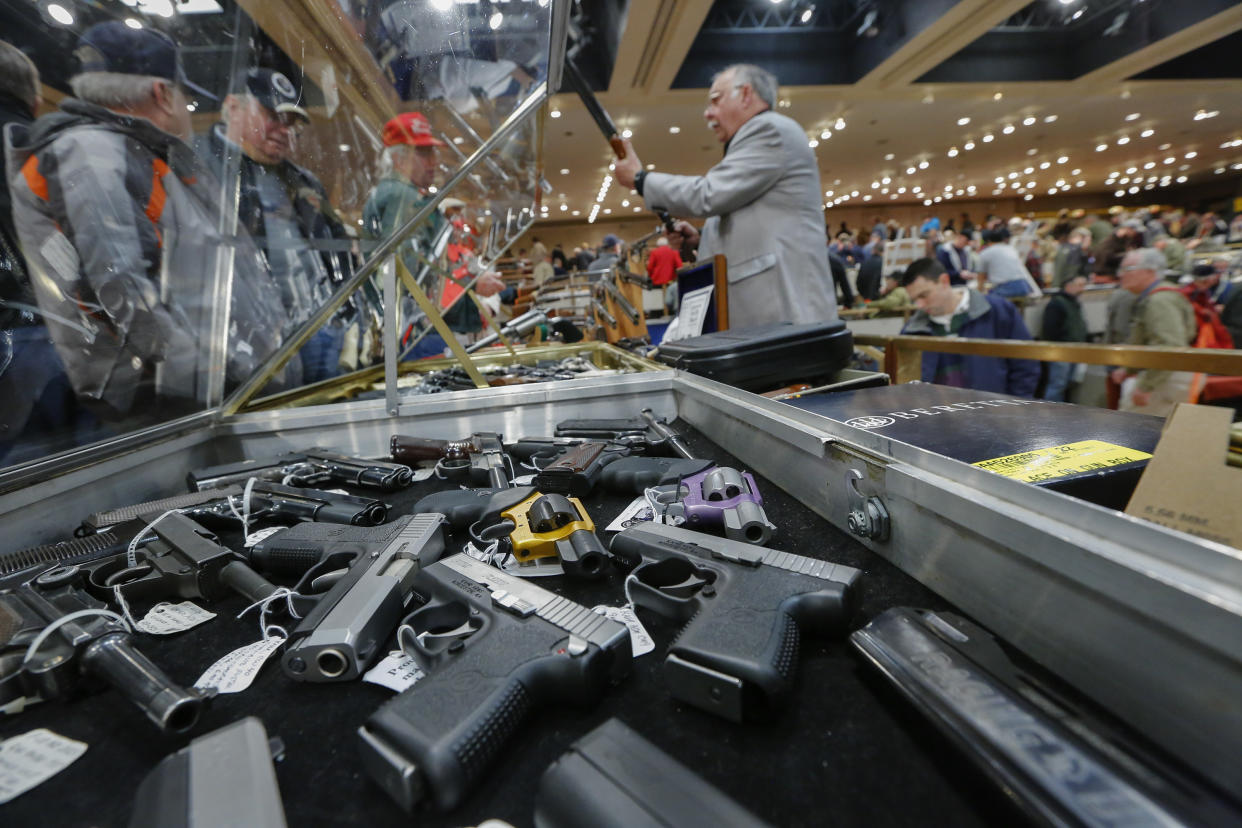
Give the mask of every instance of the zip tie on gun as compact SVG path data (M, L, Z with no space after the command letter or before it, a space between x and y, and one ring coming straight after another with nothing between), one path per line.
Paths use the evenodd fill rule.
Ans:
M133 632L133 628L126 619L114 612L100 608L87 608L70 613L52 621L36 636L27 649L21 664L23 668L32 658L40 645L56 630L63 625L83 617L95 617L100 616L108 618L123 624L129 632Z
M114 597L121 609L124 620L134 629L139 629L138 623L133 617L127 602L123 595L120 583L113 586Z
M288 613L295 619L302 617L296 612L293 602L294 598L305 597L286 587L279 587L268 596L249 605L239 612L236 617L239 619L253 608L259 608L259 621L262 640L266 641L273 636L271 631L279 631L281 638L288 638L288 632L281 626L267 623L266 617L273 603L282 599L286 600Z
M495 565L495 559L498 553L500 544L500 539L495 539L486 544L481 548L476 546L473 541L468 541L463 549L463 553L476 560L489 565Z
M257 480L254 476L247 480L242 496L242 513L238 512L232 496L227 497L227 503L232 514L242 522L243 538L243 544L247 546L251 545L251 534L249 530L249 523L253 488Z
M154 526L169 515L175 513L179 514L181 510L177 509L169 509L161 514L135 535L127 547L126 556L127 568L132 568L136 566L136 549L138 544L152 531Z

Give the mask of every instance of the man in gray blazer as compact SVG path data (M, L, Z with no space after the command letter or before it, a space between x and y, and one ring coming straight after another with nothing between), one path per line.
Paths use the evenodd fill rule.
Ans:
M698 246L700 260L723 252L728 262L730 327L737 328L782 321L801 323L837 319L837 305L828 262L818 167L804 130L797 122L773 111L778 87L773 75L753 65L741 64L726 68L714 77L704 115L708 126L725 146L725 157L703 176L683 176L647 171L630 143L625 141L627 157L616 162L615 176L620 184L637 190L649 206L663 208L678 216L706 217ZM698 234L688 222L678 222L678 229L693 239Z

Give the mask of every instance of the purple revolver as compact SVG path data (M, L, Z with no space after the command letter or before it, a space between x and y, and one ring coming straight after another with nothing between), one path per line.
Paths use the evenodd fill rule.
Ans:
M767 543L776 527L768 521L762 505L763 501L752 474L728 467L717 467L683 478L677 486L657 487L655 500L664 507L664 514L686 528L724 536L730 539L760 545Z

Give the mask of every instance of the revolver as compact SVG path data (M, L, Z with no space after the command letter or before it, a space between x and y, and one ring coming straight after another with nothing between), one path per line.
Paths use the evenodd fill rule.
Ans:
M766 545L776 527L768 520L762 505L763 501L753 476L747 472L740 472L730 467L717 466L686 477L674 485L657 487L656 501L664 506L665 515L673 517L675 525L684 525L688 528L758 545Z
M628 527L612 538L611 549L616 555L643 560L626 579L627 593L636 605L684 624L664 662L664 676L673 698L734 721L762 718L779 708L792 687L800 637L806 633L826 635L843 633L855 606L853 585L861 573L854 568L660 524L643 523Z
M511 485L510 470L501 435L497 433L477 432L461 440L442 440L394 434L390 442L390 453L396 462L411 463L423 460L436 460L438 468L450 479L469 479L472 485L505 488Z
M487 511L478 521L479 529L471 529L472 535L483 540L507 538L513 556L521 564L548 558L559 558L566 576L588 579L601 577L610 555L595 534L595 526L582 504L577 498L556 494L544 494L536 490L518 503L505 507L502 500L491 503L493 509L500 507L500 511Z
M399 638L404 650L419 663L426 676L378 709L359 730L365 770L408 812L428 796L441 811L457 807L535 705L569 703L583 705L595 703L607 688L627 676L632 658L628 631L624 626L558 595L459 553L422 569L415 578L415 591L423 603L404 620Z
M138 707L164 732L183 733L193 728L209 698L202 690L181 688L134 646L129 632L115 614L106 611L105 606L80 588L84 573L75 565L53 567L18 588L0 592L0 616L6 637L0 643L0 706L28 697L68 699L87 691L97 680L112 686Z
M222 487L237 483L244 483L251 477L302 487L326 483L343 484L389 491L407 487L413 482L413 474L408 466L381 461L346 456L323 448L312 448L301 452L286 453L270 459L250 460L198 469L190 472L186 478L191 491Z
M409 516L393 524L399 530L379 548L367 542L376 529L305 523L286 532L282 541L287 546L307 540L307 534L331 541L332 548L325 561L338 556L355 558L347 571L322 597L290 633L282 659L284 673L295 680L316 682L347 681L360 676L373 662L396 627L410 599L413 581L421 566L437 560L444 551L443 517L435 513ZM310 555L317 551L313 543L305 543ZM354 539L366 532L363 541Z
M294 523L302 521L317 521L369 526L378 525L387 519L387 505L380 500L313 489L293 487L270 481L257 479L251 487L249 513L253 520L281 523ZM104 531L117 524L145 515L157 515L170 510L176 510L200 522L211 523L236 523L242 520L245 487L239 483L218 489L207 489L91 514L83 523L78 534L87 534Z

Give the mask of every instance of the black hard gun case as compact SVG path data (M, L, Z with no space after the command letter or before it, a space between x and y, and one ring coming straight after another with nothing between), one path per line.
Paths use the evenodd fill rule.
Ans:
M853 350L852 334L841 321L802 324L780 323L718 332L662 344L656 358L666 365L750 391L766 391L794 382L829 377L848 367Z

